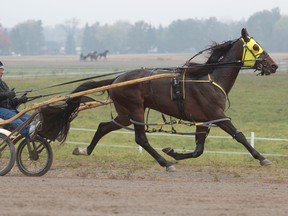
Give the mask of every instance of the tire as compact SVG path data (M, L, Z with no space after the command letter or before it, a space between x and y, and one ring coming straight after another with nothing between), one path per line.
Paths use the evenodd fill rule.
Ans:
M13 142L5 135L1 133L0 134L0 176L3 176L7 174L13 167L15 163L16 157L15 148Z
M34 138L29 140L29 146L32 150L29 152L27 143L27 139L22 140L17 149L17 153L16 162L18 167L21 172L27 176L41 176L47 173L49 170L52 164L53 160L53 152L50 143L48 142L43 138L39 136L37 136Z

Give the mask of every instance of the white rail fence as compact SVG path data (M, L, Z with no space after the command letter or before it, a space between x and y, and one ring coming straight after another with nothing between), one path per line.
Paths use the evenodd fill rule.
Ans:
M251 136L246 138L251 141L250 142L253 147L255 147L255 141L259 140L266 141L283 141L288 143L288 139L282 138L268 138L256 137L254 132L251 132ZM112 147L119 148L137 148L139 149L139 153L142 153L143 150L141 146L138 147L118 145L106 144L97 144L100 146ZM147 133L147 136L173 136L190 137L191 139L191 135L180 135L176 134L158 133ZM238 152L218 151L205 151L205 153L224 154L249 154L249 152ZM96 129L80 128L79 128L72 128L69 130L91 132L95 133ZM207 139L232 139L232 137L230 136L208 136ZM81 145L89 145L89 143L82 142L78 142L66 140L66 143L70 144ZM271 156L288 157L288 154L264 154L262 155ZM134 133L133 132L125 131L115 131L111 133L128 134L133 135ZM181 151L183 149L174 149L177 151ZM192 150L186 150L185 148L185 151L194 151ZM162 150L158 148L154 149L160 150Z

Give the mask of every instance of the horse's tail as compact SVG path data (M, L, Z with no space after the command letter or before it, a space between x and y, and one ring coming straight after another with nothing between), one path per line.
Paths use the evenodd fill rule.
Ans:
M74 119L77 114L81 101L82 96L66 100L66 105L59 106L59 105L54 106L50 105L40 108L40 112L42 119L42 126L38 134L48 139L53 141L56 139L61 142L64 142L68 134L70 127L70 122ZM112 84L115 79L107 79L109 80L95 81L91 81L83 83L71 92L74 93L79 92Z

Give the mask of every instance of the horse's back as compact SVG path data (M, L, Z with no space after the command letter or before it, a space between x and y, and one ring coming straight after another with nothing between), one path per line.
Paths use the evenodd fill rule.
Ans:
M171 78L161 78L159 79L153 79L149 81L140 82L133 84L123 86L118 88L112 89L109 92L109 94L114 103L115 108L119 110L125 110L127 113L141 111L144 111L146 107L165 112L166 108L173 110L177 108L174 103L170 98L170 88ZM135 80L159 74L168 73L174 72L168 70L166 71L154 69L152 70L141 69L137 69L126 73L120 76L114 80L114 83L119 83L127 81Z
M131 99L138 96L138 94L144 91L143 87L147 85L147 82L142 82L138 83L126 85L113 89L110 90L109 93L110 96L113 101L117 101L119 97L120 98L124 98L127 100ZM130 71L123 74L119 76L115 79L113 83L115 84L133 80L136 80L144 77L148 77L150 75L149 71L142 69L135 69L137 70Z
M202 121L224 117L225 99L221 91L215 91L216 87L207 82L192 82L182 83L181 87L182 94L179 99L172 98L173 94L172 78L162 78L149 81L141 82L109 90L110 96L114 103L116 109L125 111L128 116L132 112L142 111L146 108L150 108L174 117L189 120L198 120ZM136 80L140 78L152 76L157 74L168 73L174 73L178 71L172 70L155 69L153 70L138 69L125 73L114 80L114 83L119 83L132 80Z

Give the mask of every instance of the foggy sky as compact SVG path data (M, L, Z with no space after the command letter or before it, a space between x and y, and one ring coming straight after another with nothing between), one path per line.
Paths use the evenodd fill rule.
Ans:
M24 22L30 19L37 20L42 20L44 26L52 26L56 24L61 24L74 18L79 19L81 27L87 23L91 25L98 21L101 24L112 24L118 21L126 21L133 23L142 20L156 27L160 24L166 26L178 19L186 19L190 18L197 19L205 19L213 16L223 22L246 20L257 11L268 10L279 7L281 15L288 15L288 0L282 0L265 1L261 0L241 0L237 1L229 0L219 0L215 1L211 0L169 0L147 0L143 1L131 0L1 0L1 4L0 23L5 27L12 27L19 23Z

